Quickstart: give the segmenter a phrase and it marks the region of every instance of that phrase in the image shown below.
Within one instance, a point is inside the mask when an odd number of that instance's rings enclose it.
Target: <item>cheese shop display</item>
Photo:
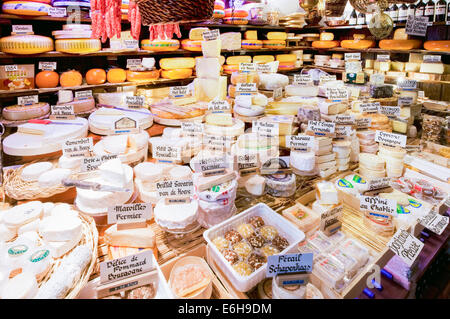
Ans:
[[[259,4],[249,1],[180,1],[175,9],[175,1],[2,1],[4,31],[0,40],[0,84],[3,167],[0,213],[0,299],[162,299],[344,299],[423,298],[437,271],[442,249],[448,240],[448,204],[450,173],[450,118],[448,112],[450,100],[446,86],[450,76],[448,28],[436,9],[435,21],[423,24],[413,11],[414,20],[394,21],[383,36],[375,25],[359,28],[362,12],[347,12],[356,2],[308,6],[289,0]],[[69,12],[72,6],[80,9],[80,19]],[[397,7],[390,3],[389,14]]]

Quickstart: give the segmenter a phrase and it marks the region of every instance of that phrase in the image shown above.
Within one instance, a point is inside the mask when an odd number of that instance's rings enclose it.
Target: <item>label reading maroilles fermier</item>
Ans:
[[[93,171],[98,169],[100,165],[110,160],[118,158],[118,154],[109,154],[111,155],[106,155],[87,157],[83,158],[81,165],[81,172],[88,172]]]
[[[403,229],[399,229],[389,242],[388,245],[391,251],[392,251],[404,261],[407,265],[411,267],[425,245],[419,240],[413,236],[407,231]]]
[[[314,146],[314,136],[302,135],[290,135],[286,136],[286,147],[298,151],[306,151]]]
[[[180,162],[181,160],[181,153],[182,151],[180,146],[173,146],[156,144],[152,146],[152,150],[153,158],[157,159],[158,161],[167,162]]]
[[[447,216],[443,216],[434,211],[430,211],[427,215],[420,219],[419,220],[420,224],[438,235],[441,235],[448,225],[449,223],[449,217]]]
[[[387,199],[375,196],[360,196],[360,209],[368,212],[375,217],[379,217],[388,219],[393,216],[396,212],[397,207],[397,203],[395,200]]]
[[[152,205],[149,203],[134,203],[132,204],[116,205],[108,208],[108,216],[107,218],[108,224],[125,224],[142,223],[147,221],[151,219],[152,215]]]
[[[312,120],[308,121],[308,126],[307,131],[311,131],[315,133],[315,135],[323,136],[333,134],[335,133],[335,123],[319,121],[310,121]]]
[[[81,157],[89,155],[93,150],[93,140],[90,136],[89,138],[73,139],[66,140],[66,141],[62,143],[62,148],[63,154],[64,156],[73,157]]]
[[[389,133],[382,131],[377,130],[376,133],[375,137],[375,141],[379,143],[391,146],[399,146],[405,149],[407,137],[406,135],[397,134],[393,133]]]
[[[100,281],[102,284],[106,284],[148,272],[154,269],[152,252],[151,250],[147,250],[140,253],[134,255],[130,255],[125,257],[107,261],[100,263]]]
[[[253,121],[252,126],[252,132],[256,132],[260,136],[276,138],[279,136],[279,123],[274,123],[258,121]]]
[[[193,196],[194,192],[194,185],[192,180],[179,180],[181,181],[173,180],[168,181],[156,182],[156,187],[159,198],[168,198],[189,197]]]
[[[295,253],[297,254],[275,255],[269,256],[267,263],[266,277],[275,277],[276,275],[294,273],[308,273],[312,272],[313,262],[313,253]]]
[[[62,119],[71,120],[75,119],[74,106],[72,105],[51,105],[51,114],[50,119],[54,120],[55,119]]]
[[[213,100],[208,103],[208,111],[212,112],[213,113],[220,113],[231,112],[231,108],[229,103],[227,101],[223,100]]]
[[[52,71],[56,69],[57,67],[57,62],[46,62],[40,61],[39,64],[38,69],[45,71]]]

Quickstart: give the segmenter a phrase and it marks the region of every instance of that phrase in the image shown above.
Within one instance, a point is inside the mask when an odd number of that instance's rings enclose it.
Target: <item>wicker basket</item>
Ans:
[[[60,185],[48,188],[44,188],[40,187],[37,181],[29,182],[31,181],[24,181],[21,177],[22,172],[24,168],[36,162],[31,162],[33,163],[26,164],[22,166],[18,169],[9,169],[4,172],[4,189],[7,196],[13,199],[18,200],[31,200],[41,198],[48,198],[58,194],[66,192],[69,188]]]
[[[370,12],[366,9],[370,4],[377,3],[379,4],[382,11],[383,11],[389,6],[392,4],[410,3],[414,3],[417,1],[415,0],[365,0],[350,0],[351,5],[358,11],[364,13],[368,13]]]
[[[137,1],[142,18],[142,24],[147,25],[160,23],[177,22],[186,22],[196,20],[206,20],[212,17],[214,9],[214,0],[140,0]]]
[[[348,0],[326,0],[325,5],[325,15],[328,17],[341,17],[343,14]]]

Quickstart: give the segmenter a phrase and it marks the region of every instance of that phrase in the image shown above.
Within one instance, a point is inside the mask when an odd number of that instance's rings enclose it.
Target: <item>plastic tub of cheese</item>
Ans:
[[[203,235],[211,250],[212,261],[216,263],[237,290],[241,292],[247,292],[265,278],[267,263],[267,256],[286,253],[296,250],[297,244],[304,239],[305,234],[262,202],[243,212],[205,231]]]

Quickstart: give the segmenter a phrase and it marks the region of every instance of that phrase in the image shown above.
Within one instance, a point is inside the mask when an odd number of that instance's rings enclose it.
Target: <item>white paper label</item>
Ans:
[[[239,93],[248,93],[257,92],[257,84],[255,83],[238,83],[236,86],[236,92]]]
[[[107,261],[100,263],[100,282],[104,284],[113,282],[148,272],[154,269],[153,261],[152,250],[147,250],[140,253],[134,255],[130,255],[125,257]]]
[[[105,155],[88,157],[84,157],[81,164],[81,172],[88,172],[97,170],[99,166],[108,161],[114,159],[118,158],[118,154],[108,154],[110,155]]]
[[[207,148],[213,150],[227,150],[231,148],[232,138],[227,136],[213,135],[205,134],[203,137],[203,145]]]
[[[311,75],[307,74],[294,74],[294,78],[293,83],[297,85],[309,86],[313,86],[313,80]]]
[[[279,123],[274,123],[257,121],[253,121],[252,126],[252,132],[256,132],[258,135],[268,137],[278,137],[279,135]]]
[[[371,75],[370,76],[370,83],[378,85],[384,84],[385,80],[385,75],[380,73],[375,73]]]
[[[368,181],[368,190],[370,191],[385,188],[390,186],[390,178],[388,177],[385,177],[381,178],[375,178],[371,180]]]
[[[75,116],[74,110],[74,106],[72,105],[51,105],[51,114],[54,119],[65,119],[74,118]]]
[[[397,83],[398,87],[398,88],[403,89],[416,89],[417,87],[417,81],[415,80],[408,79],[404,79]]]
[[[202,133],[204,129],[204,125],[202,123],[196,122],[182,122],[181,125],[182,132],[186,135],[191,136],[196,136]]]
[[[273,99],[276,101],[278,101],[282,99],[283,95],[283,88],[281,87],[277,88],[273,91]]]
[[[157,145],[156,145],[153,145],[152,150],[152,154],[153,158],[163,162],[180,162],[181,160],[181,154],[182,150],[180,146]]]
[[[215,30],[211,30],[203,32],[202,36],[204,41],[212,41],[218,39],[220,37],[220,33],[219,29],[213,29]]]
[[[71,139],[67,140],[62,143],[62,151],[64,156],[73,157],[79,157],[88,156],[93,150],[93,139],[90,137],[86,138],[76,139]]]
[[[321,215],[320,229],[321,231],[325,231],[329,228],[335,224],[340,221],[342,215],[343,209],[343,204],[338,206],[331,209],[328,209],[324,212]]]
[[[279,65],[279,61],[272,61],[274,62],[262,63],[258,63],[256,64],[256,68],[257,72],[264,73],[276,73],[278,69]]]
[[[125,66],[129,69],[134,69],[141,68],[142,66],[142,59],[127,59],[127,66]]]
[[[405,97],[399,97],[398,100],[398,104],[399,106],[410,105],[413,103],[413,97],[407,96],[403,96]]]
[[[39,63],[39,67],[37,67],[41,70],[48,71],[52,71],[56,69],[57,67],[57,63],[55,62],[44,62],[40,61]]]
[[[12,33],[21,34],[33,33],[33,29],[32,25],[12,25]]]
[[[48,15],[50,15],[52,17],[66,17],[67,14],[66,9],[65,7],[50,7],[48,10]]]
[[[376,132],[375,141],[380,143],[383,144],[391,146],[399,146],[405,149],[407,137],[406,135],[397,134],[393,133],[389,133],[382,131],[377,130]]]
[[[202,173],[206,176],[209,176],[208,171],[210,171],[225,170],[228,166],[227,161],[225,156],[223,157],[218,157],[204,158],[200,159],[198,163],[198,167],[194,167],[196,172],[198,171]]]
[[[345,53],[345,61],[352,60],[361,60],[361,53],[359,52],[354,52],[352,53]]]
[[[156,182],[156,186],[158,197],[163,198],[183,197],[184,198],[193,196],[194,192],[194,185],[192,180],[170,180],[168,181]]]
[[[149,203],[135,203],[131,204],[117,205],[112,207],[108,207],[108,213],[107,218],[108,224],[120,224],[141,223],[145,222],[151,219],[152,215],[152,205]]]
[[[87,90],[83,91],[79,91],[75,92],[75,98],[80,99],[87,99],[92,97],[92,90]]]
[[[423,91],[419,91],[418,94],[418,98],[423,98],[421,99],[425,98],[425,92]]]
[[[307,130],[310,131],[314,132],[315,134],[320,136],[321,135],[334,134],[335,132],[335,123],[318,121],[310,121],[312,120],[308,121],[308,126]]]
[[[397,207],[397,201],[374,196],[366,196],[360,195],[360,209],[365,211],[369,211],[371,215],[377,217],[388,218],[395,215]]]
[[[336,138],[342,138],[340,139],[351,136],[352,130],[351,126],[345,125],[336,125],[335,128]]]
[[[400,116],[400,107],[398,106],[380,106],[380,113],[385,115],[391,118]]]
[[[356,119],[355,121],[357,129],[365,129],[370,127],[371,125],[371,118],[358,118],[360,119]]]
[[[389,242],[387,246],[409,266],[411,267],[414,263],[424,246],[422,242],[413,236],[407,231],[403,229],[399,229]]]
[[[239,66],[239,71],[242,72],[256,72],[256,64],[254,63],[240,63]]]
[[[231,108],[228,102],[224,100],[213,100],[208,103],[208,111],[210,111],[213,113],[224,113],[231,112]]]
[[[434,211],[430,211],[427,215],[420,219],[419,220],[420,224],[431,231],[439,235],[441,235],[443,232],[447,227],[449,223],[449,217],[445,216],[443,216]]]
[[[302,135],[289,135],[287,136],[286,137],[286,147],[293,149],[291,150],[302,151],[307,151],[309,147],[310,148],[313,148],[314,144],[314,136]]]
[[[18,104],[19,105],[28,105],[37,104],[39,101],[38,95],[33,95],[31,96],[21,96],[17,98]]]
[[[126,103],[129,108],[142,108],[144,105],[145,100],[144,96],[126,96]]]
[[[281,274],[298,273],[308,273],[312,272],[313,266],[313,253],[295,253],[297,254],[275,255],[269,256],[267,263],[266,277],[270,278]],[[303,282],[303,280],[300,281]]]
[[[406,34],[424,37],[426,36],[428,23],[428,16],[414,16],[410,15],[409,17],[408,15],[406,26],[405,25],[406,30]]]
[[[173,86],[175,87],[170,87],[170,94],[169,92],[170,97],[175,98],[185,97],[185,96],[189,94],[190,91],[188,86]]]
[[[243,155],[237,155],[238,169],[239,171],[253,168],[257,168],[260,166],[259,161],[258,154],[245,154]]]
[[[327,98],[334,101],[337,100],[345,100],[349,98],[348,95],[348,90],[344,88],[326,88],[326,94]]]
[[[360,104],[360,111],[363,113],[379,113],[380,109],[380,102],[375,102],[371,103],[364,103]]]
[[[130,39],[125,39],[127,40],[123,40],[124,45],[126,49],[137,49],[139,48],[139,44],[138,40]]]
[[[423,62],[428,63],[440,63],[441,61],[441,56],[439,55],[424,55],[423,58]]]
[[[18,66],[16,65],[4,65],[5,71],[5,72],[9,72],[18,71]]]
[[[377,57],[377,61],[383,62],[388,61],[390,60],[390,56],[388,53],[387,55],[385,54],[382,55],[378,54]]]
[[[340,125],[354,125],[355,123],[355,118],[353,115],[343,114],[337,114],[334,121],[333,122]]]
[[[320,85],[322,85],[327,82],[334,81],[338,80],[336,75],[321,75],[320,78]]]

